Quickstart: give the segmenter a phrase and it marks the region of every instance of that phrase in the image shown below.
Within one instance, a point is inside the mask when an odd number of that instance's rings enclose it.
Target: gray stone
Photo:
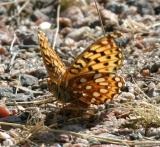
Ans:
[[[27,86],[25,87],[29,86],[36,85],[38,84],[38,78],[34,77],[30,75],[24,74],[22,74],[20,78],[20,81],[22,86]]]

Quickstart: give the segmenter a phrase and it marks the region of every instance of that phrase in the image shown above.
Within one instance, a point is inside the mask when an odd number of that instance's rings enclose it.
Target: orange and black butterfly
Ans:
[[[122,37],[122,34],[118,32],[109,34],[99,39],[92,44],[83,52],[77,57],[72,65],[68,69],[64,64],[60,58],[56,53],[55,50],[50,47],[49,43],[47,38],[43,32],[39,30],[38,33],[38,37],[41,51],[44,63],[48,72],[49,78],[50,79],[48,83],[50,91],[57,97],[57,99],[63,102],[69,102],[75,104],[80,104],[88,107],[91,103],[96,105],[105,103],[108,100],[110,100],[117,96],[124,85],[124,81],[123,78],[117,75],[116,71],[122,66],[123,60],[122,50],[115,39]]]

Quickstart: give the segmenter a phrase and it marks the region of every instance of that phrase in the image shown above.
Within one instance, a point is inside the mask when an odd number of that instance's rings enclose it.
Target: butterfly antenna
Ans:
[[[104,25],[102,19],[102,15],[101,17],[100,11],[98,7],[97,0],[94,0],[95,4],[99,17],[102,29],[103,33],[104,37],[105,36],[105,32]]]

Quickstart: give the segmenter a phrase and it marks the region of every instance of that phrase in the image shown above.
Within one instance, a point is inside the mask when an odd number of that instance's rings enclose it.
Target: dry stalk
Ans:
[[[14,32],[14,36],[10,46],[10,49],[9,49],[12,56],[10,63],[10,65],[9,69],[11,70],[12,67],[14,63],[15,57],[17,56],[18,52],[14,52],[13,50],[13,46],[17,38],[16,34]]]
[[[52,41],[52,45],[53,43],[52,48],[55,48],[57,38],[59,30],[59,21],[60,13],[61,5],[58,5],[57,12],[57,19],[56,23],[57,21],[57,26],[54,38],[54,41]]]
[[[22,5],[23,6],[19,8],[17,15],[21,15],[20,14],[27,5],[29,4],[30,0],[29,0],[25,1],[26,2]]]
[[[52,95],[51,97],[45,99],[39,100],[35,100],[27,102],[16,102],[17,105],[24,105],[22,106],[31,105],[40,105],[49,103],[53,103],[53,102],[57,101],[56,98],[55,99]],[[9,102],[5,104],[8,106],[14,106],[15,104],[15,102]]]
[[[0,125],[7,126],[9,126],[19,128],[24,128],[25,126],[20,124],[12,123],[4,122],[0,122]]]

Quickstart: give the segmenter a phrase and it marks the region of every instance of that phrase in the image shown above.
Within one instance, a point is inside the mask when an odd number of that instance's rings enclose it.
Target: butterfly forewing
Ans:
[[[99,73],[95,74],[93,73],[89,73],[91,74],[86,74],[74,77],[74,78],[69,80],[68,83],[68,89],[70,93],[72,96],[72,101],[74,102],[81,101],[89,105],[92,104],[102,104],[109,100],[113,99],[120,91],[120,90],[124,84],[124,82],[123,78],[114,74],[108,73]]]
[[[115,40],[116,37],[121,35],[121,34],[117,32],[117,33],[110,34],[105,37],[103,37],[98,40],[88,47],[81,55],[77,57],[75,61],[72,65],[68,70],[69,78],[71,78],[75,76],[91,72],[97,72],[102,73],[100,72],[108,73],[112,73],[114,72],[121,67],[123,61],[123,57],[121,49],[116,43]]]
[[[50,78],[51,82],[55,82],[54,83],[58,84],[61,82],[62,76],[63,78],[65,71],[66,73],[66,69],[65,66],[59,57],[56,53],[55,50],[50,47],[48,40],[44,33],[42,31],[38,30],[38,37],[41,50],[41,55],[42,53],[43,60]]]

